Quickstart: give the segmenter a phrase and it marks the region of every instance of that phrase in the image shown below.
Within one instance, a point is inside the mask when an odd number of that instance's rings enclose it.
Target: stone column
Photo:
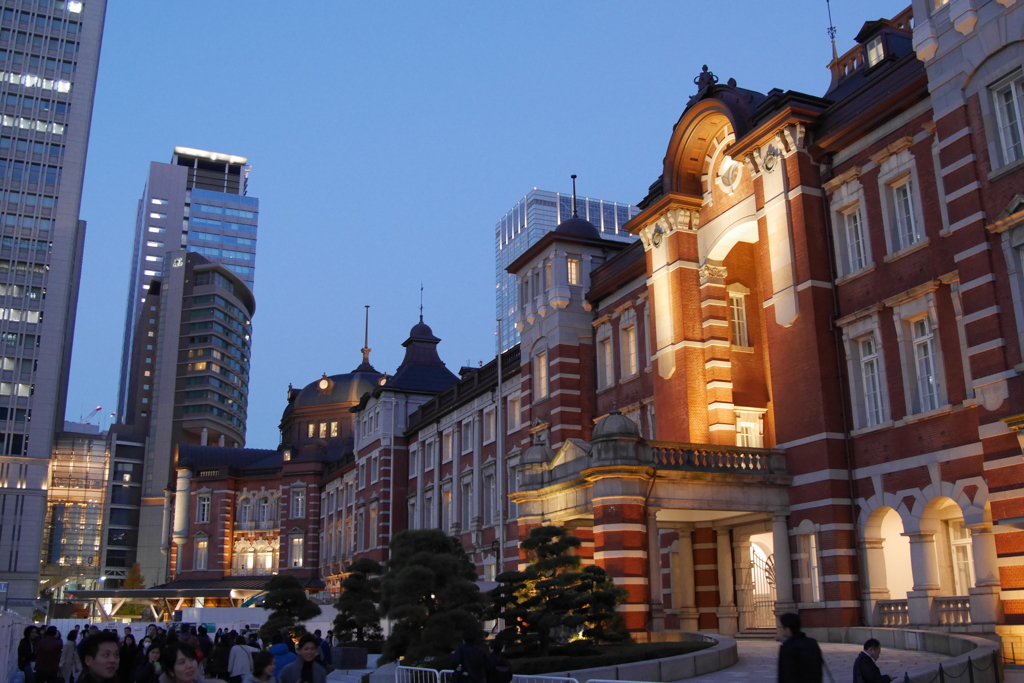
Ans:
[[[649,578],[650,626],[652,632],[663,632],[665,615],[663,601],[662,587],[663,583],[662,576],[660,540],[656,515],[658,511],[649,507],[647,511],[647,551]]]
[[[174,544],[177,546],[176,571],[180,572],[183,559],[183,548],[188,539],[191,483],[191,471],[186,468],[179,468],[177,472],[176,488],[174,504],[173,530],[172,535]]]
[[[462,425],[458,422],[452,431],[452,473],[451,477],[452,497],[450,530],[445,528],[445,532],[457,537],[462,533],[462,471],[461,463],[462,453]]]
[[[679,533],[679,549],[677,555],[677,570],[673,574],[674,604],[679,611],[680,627],[682,631],[697,631],[699,627],[699,613],[696,606],[695,575],[692,536],[691,530],[687,528],[680,528]]]
[[[716,542],[719,591],[719,606],[717,610],[719,626],[719,633],[725,635],[734,635],[738,629],[738,614],[735,601],[732,551],[730,539],[730,531],[726,529],[718,529]]]
[[[996,547],[991,525],[990,523],[969,526],[971,532],[973,559],[976,579],[975,586],[969,590],[971,619],[973,624],[999,624],[1005,622],[1000,594],[1000,580],[998,571]]]
[[[935,616],[933,612],[933,598],[938,595],[941,587],[938,574],[933,531],[915,533],[903,534],[909,538],[914,586],[907,596],[909,616],[911,626],[928,626],[935,624]]]
[[[864,576],[862,587],[862,593],[865,623],[870,626],[882,627],[880,616],[877,612],[877,602],[881,600],[888,600],[891,596],[887,584],[887,578],[883,548],[884,539],[879,538],[861,539],[860,545]]]
[[[738,626],[740,630],[745,630],[753,627],[754,610],[753,599],[753,584],[751,564],[751,544],[749,538],[733,538],[733,557],[735,573],[736,599],[738,614]]]
[[[787,513],[778,513],[773,516],[773,546],[776,592],[775,615],[796,611],[796,605],[793,599],[793,587],[792,564]]]
[[[471,508],[471,528],[474,534],[473,544],[478,545],[482,544],[481,531],[483,524],[483,497],[485,493],[482,486],[482,416],[479,410],[473,413],[472,439],[473,467],[473,498]]]

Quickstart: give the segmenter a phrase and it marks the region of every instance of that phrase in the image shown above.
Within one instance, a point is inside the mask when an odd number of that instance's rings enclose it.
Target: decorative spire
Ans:
[[[832,20],[830,8],[830,0],[826,0],[826,4],[828,13],[829,21],[828,34],[831,40],[832,54],[833,61],[838,61],[838,56],[835,39],[836,37],[836,30]]]
[[[361,350],[363,357],[363,364],[369,364],[369,359],[371,350],[368,346],[368,323],[370,306],[365,304],[365,316],[364,339],[364,346]]]
[[[572,193],[572,218],[578,218],[577,208],[576,185],[576,181],[577,175],[573,173],[571,176],[573,188]]]
[[[423,297],[424,287],[421,281],[420,295],[419,318],[419,322],[423,324]]]

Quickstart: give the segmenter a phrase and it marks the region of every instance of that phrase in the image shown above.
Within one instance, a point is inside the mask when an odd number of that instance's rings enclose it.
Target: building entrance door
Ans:
[[[776,626],[775,622],[774,607],[776,599],[776,591],[774,567],[774,555],[766,555],[757,545],[752,544],[750,549],[751,555],[751,576],[753,587],[752,599],[753,603],[753,628],[765,628],[772,629]]]

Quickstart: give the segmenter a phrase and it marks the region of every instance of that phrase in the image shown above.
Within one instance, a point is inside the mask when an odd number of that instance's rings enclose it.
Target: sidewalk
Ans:
[[[695,678],[683,679],[686,683],[766,683],[775,681],[777,676],[777,658],[779,643],[767,641],[738,641],[739,663],[727,669]],[[926,663],[944,661],[948,656],[925,652],[883,649],[878,664],[881,672],[901,679],[907,669]],[[837,683],[851,683],[853,662],[862,648],[858,645],[846,644],[822,643],[821,648],[827,665]],[[1024,670],[1018,680],[1007,677],[1007,683],[1024,683]]]

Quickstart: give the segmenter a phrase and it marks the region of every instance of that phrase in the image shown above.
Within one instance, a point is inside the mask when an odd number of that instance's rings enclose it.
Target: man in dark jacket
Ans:
[[[472,632],[467,631],[463,635],[463,643],[450,657],[450,663],[457,673],[452,679],[461,683],[486,683],[486,674],[488,661],[485,653],[473,643],[475,638]]]
[[[889,683],[894,679],[888,675],[881,674],[875,662],[879,658],[881,650],[880,642],[872,637],[864,643],[864,648],[855,661],[853,669],[853,683]]]
[[[31,683],[32,679],[32,670],[31,665],[35,660],[35,647],[38,637],[38,629],[34,626],[29,626],[24,629],[23,637],[19,644],[17,653],[18,659],[17,665],[19,670],[25,672],[27,682]]]
[[[778,665],[778,683],[822,683],[823,660],[820,648],[815,640],[806,636],[801,630],[801,621],[798,614],[788,613],[780,616],[780,622],[786,639],[780,647]]]
[[[35,645],[35,683],[58,683],[59,675],[59,663],[63,647],[63,643],[58,634],[56,626],[48,626],[42,638]]]

